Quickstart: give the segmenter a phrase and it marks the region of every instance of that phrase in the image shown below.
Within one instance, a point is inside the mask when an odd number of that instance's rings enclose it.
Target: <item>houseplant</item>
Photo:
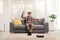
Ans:
[[[54,19],[56,19],[56,15],[54,14],[52,14],[48,16],[51,20],[51,22],[54,22]]]

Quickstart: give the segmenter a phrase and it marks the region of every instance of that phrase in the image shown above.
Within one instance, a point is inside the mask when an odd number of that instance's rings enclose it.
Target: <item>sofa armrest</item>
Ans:
[[[14,28],[14,24],[12,23],[10,23],[10,32],[12,33]]]
[[[49,25],[48,22],[44,22],[43,24],[45,29],[45,33],[48,33],[49,29]]]

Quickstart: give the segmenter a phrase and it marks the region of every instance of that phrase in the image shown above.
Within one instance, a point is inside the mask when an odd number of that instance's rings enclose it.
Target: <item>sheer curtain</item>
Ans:
[[[3,25],[4,27],[3,20],[3,0],[0,0],[0,30],[3,30]]]
[[[21,19],[21,15],[24,10],[26,12],[24,13],[26,17],[28,11],[32,12],[32,16],[36,18],[44,18],[45,16],[45,0],[13,0],[12,3],[12,15],[13,13],[12,18],[15,19],[13,18],[17,18]]]
[[[58,0],[56,1],[57,5],[57,27],[56,28],[60,30],[60,0]]]
[[[45,4],[46,6],[45,1],[47,0],[35,0],[35,8],[36,14],[36,18],[45,18]]]
[[[21,15],[24,10],[24,13],[25,11],[24,16],[26,16],[28,11],[31,11],[32,13],[33,9],[33,1],[31,0],[13,0],[12,3],[12,12],[13,16],[12,14],[13,19],[16,18],[17,18],[21,19]]]

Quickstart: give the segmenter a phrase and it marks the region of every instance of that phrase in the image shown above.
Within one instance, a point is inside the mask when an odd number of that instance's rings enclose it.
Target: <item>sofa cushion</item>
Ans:
[[[41,18],[40,21],[34,20],[33,24],[36,25],[43,25],[44,21],[44,18]]]
[[[22,26],[16,26],[13,28],[18,30],[21,29],[25,30],[25,28],[26,30],[25,25],[20,25]]]
[[[40,21],[34,20],[33,24],[36,25],[42,25],[44,22],[44,18],[40,18]],[[26,20],[21,20],[23,25],[27,24],[26,23]]]
[[[44,18],[41,18],[39,24],[43,25],[45,20]]]
[[[20,25],[22,26],[18,26],[14,27],[14,29],[19,30],[26,30],[26,26],[24,25]],[[44,26],[42,25],[34,25],[33,28],[35,30],[44,29]]]
[[[44,29],[44,26],[42,25],[34,25],[34,30]]]
[[[23,25],[27,24],[26,23],[26,20],[21,20]]]

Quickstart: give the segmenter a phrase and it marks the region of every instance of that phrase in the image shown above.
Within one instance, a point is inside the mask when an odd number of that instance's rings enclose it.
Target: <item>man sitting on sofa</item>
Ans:
[[[36,20],[40,21],[40,20],[35,18],[31,16],[31,12],[28,12],[28,16],[25,16],[24,18],[24,10],[21,17],[26,20],[26,24],[27,30],[31,36],[31,32],[33,31],[33,21]]]

